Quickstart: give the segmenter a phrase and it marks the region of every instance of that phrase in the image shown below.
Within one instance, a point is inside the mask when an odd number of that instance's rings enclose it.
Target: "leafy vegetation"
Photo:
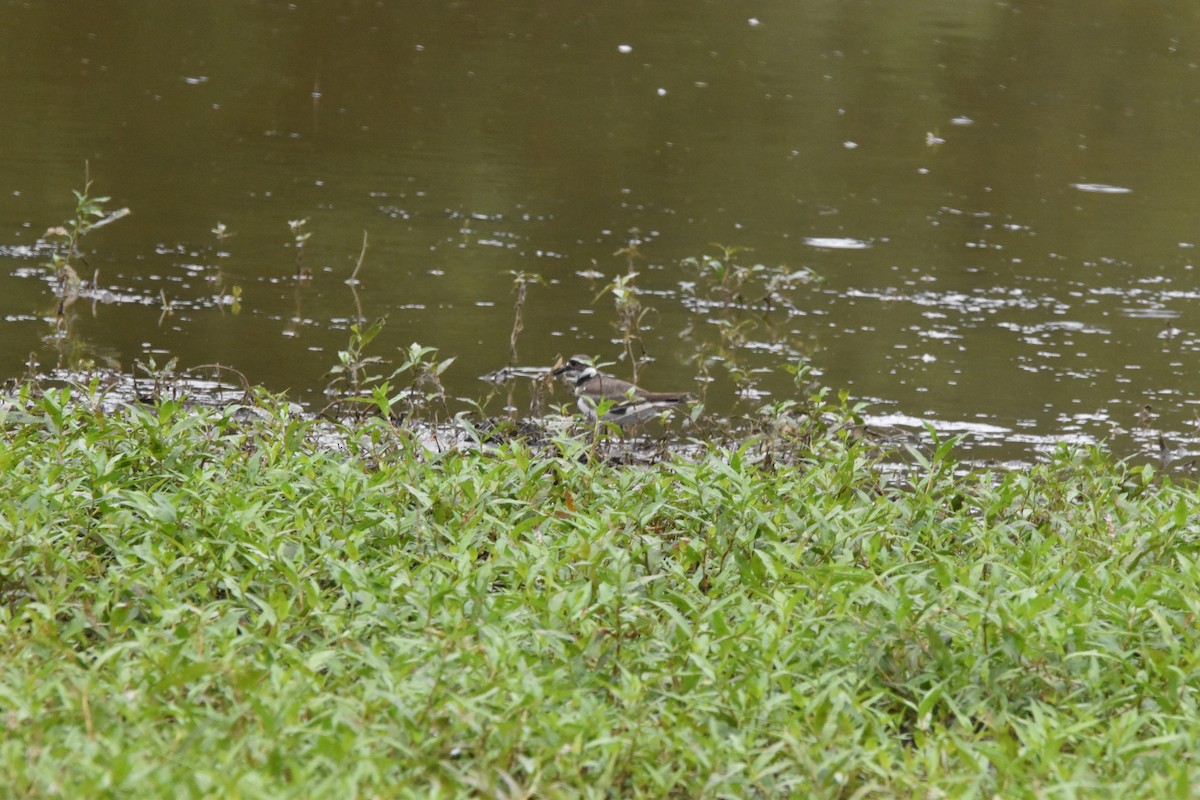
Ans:
[[[260,395],[253,408],[189,409],[174,401],[105,411],[93,390],[34,392],[27,386],[0,409],[0,765],[8,796],[323,797],[327,796],[666,797],[1188,797],[1197,794],[1200,574],[1194,492],[1144,469],[1126,469],[1098,452],[1059,452],[1050,462],[1023,472],[960,474],[945,443],[901,477],[887,477],[843,425],[806,440],[794,466],[752,458],[753,445],[635,470],[584,458],[588,443],[559,437],[547,451],[514,441],[486,451],[432,453],[380,416],[354,429],[344,453],[314,446],[318,423],[295,415],[276,399]]]
[[[99,269],[95,271],[90,282],[81,278],[78,267],[82,266],[81,240],[94,230],[128,216],[130,211],[127,207],[110,212],[104,207],[112,198],[91,196],[92,181],[89,170],[85,164],[85,177],[83,190],[73,190],[76,203],[73,215],[61,225],[49,228],[44,235],[47,241],[53,243],[50,259],[45,266],[54,272],[58,302],[55,317],[60,333],[66,324],[65,318],[66,310],[82,293],[96,290],[99,282]]]

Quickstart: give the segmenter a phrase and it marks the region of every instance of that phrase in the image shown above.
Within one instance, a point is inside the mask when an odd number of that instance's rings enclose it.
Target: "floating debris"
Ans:
[[[544,366],[537,367],[507,366],[480,376],[480,380],[496,384],[503,384],[517,378],[531,379],[533,380],[545,378],[551,372],[551,368]]]

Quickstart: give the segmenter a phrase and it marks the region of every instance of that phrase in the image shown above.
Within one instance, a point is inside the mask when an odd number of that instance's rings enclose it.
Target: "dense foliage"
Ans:
[[[450,796],[549,797],[1188,797],[1197,794],[1200,572],[1194,493],[1144,469],[1126,470],[1097,452],[1068,453],[1027,471],[962,474],[943,448],[899,479],[887,477],[845,433],[808,441],[796,465],[755,463],[744,448],[638,469],[587,459],[587,441],[562,437],[550,452],[513,442],[485,452],[433,453],[379,419],[350,436],[350,452],[313,446],[315,425],[265,397],[255,411],[187,409],[174,402],[102,412],[92,396],[25,392],[0,411],[0,766],[9,796],[336,797]]]

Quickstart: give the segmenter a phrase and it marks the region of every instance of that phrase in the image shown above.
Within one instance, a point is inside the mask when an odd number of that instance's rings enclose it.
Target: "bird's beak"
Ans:
[[[548,377],[556,377],[561,375],[568,370],[570,364],[564,364],[562,357],[560,355],[548,372]]]

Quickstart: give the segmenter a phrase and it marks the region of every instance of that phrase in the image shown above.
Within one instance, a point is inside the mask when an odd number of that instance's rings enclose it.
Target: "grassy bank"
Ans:
[[[844,432],[807,440],[797,465],[762,468],[735,450],[643,468],[615,467],[585,459],[586,442],[563,438],[550,453],[512,442],[489,454],[432,454],[377,419],[352,437],[349,455],[312,446],[314,424],[267,400],[258,415],[166,405],[101,412],[90,398],[53,393],[12,403],[0,415],[0,762],[8,796],[129,797],[932,797],[1191,797],[1198,792],[1200,652],[1196,493],[1143,470],[1126,470],[1094,452],[1066,454],[1028,471],[958,476],[943,452],[899,481],[888,480]]]

